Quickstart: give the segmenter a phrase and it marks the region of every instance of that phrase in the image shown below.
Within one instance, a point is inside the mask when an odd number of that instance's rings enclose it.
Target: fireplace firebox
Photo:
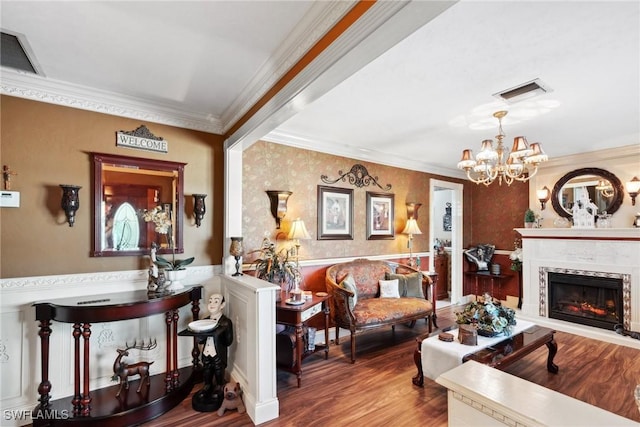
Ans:
[[[623,283],[622,279],[616,278],[580,275],[552,272],[548,272],[549,317],[557,319],[591,326],[609,330],[613,330],[615,325],[623,322],[623,297],[622,293]]]

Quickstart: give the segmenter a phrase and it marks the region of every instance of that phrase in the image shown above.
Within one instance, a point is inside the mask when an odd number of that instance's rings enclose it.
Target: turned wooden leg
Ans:
[[[557,345],[552,336],[552,339],[548,342],[546,344],[548,348],[549,352],[547,362],[547,370],[552,373],[556,374],[559,370],[558,366],[553,363],[553,360],[557,352]]]
[[[36,409],[48,409],[49,407],[51,384],[49,380],[49,338],[52,331],[50,327],[50,320],[41,320],[39,327],[39,334],[41,341],[41,381],[38,388],[38,392],[40,396],[38,400],[40,403]]]
[[[74,348],[75,361],[74,366],[74,395],[72,401],[73,408],[74,414],[79,414],[81,411],[81,401],[82,397],[80,389],[81,388],[80,367],[80,338],[82,334],[81,329],[81,324],[76,322],[73,326]]]
[[[90,348],[91,324],[84,322],[82,336],[84,340],[84,346],[83,365],[84,369],[83,382],[83,393],[81,401],[81,415],[86,416],[90,415],[90,411],[91,407],[90,404],[92,400],[90,393]]]
[[[424,378],[421,361],[421,350],[422,338],[416,338],[417,347],[414,351],[414,362],[417,368],[417,373],[412,379],[412,383],[417,386],[423,387],[424,382]]]
[[[351,332],[351,362],[352,364],[355,363],[355,334],[352,330]]]

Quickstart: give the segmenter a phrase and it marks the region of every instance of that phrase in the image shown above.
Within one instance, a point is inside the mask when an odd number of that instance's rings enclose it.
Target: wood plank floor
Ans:
[[[329,359],[325,361],[320,353],[304,360],[302,386],[298,389],[295,375],[279,370],[277,376],[280,418],[260,425],[270,427],[293,426],[332,426],[365,425],[369,427],[386,426],[447,426],[447,397],[445,388],[426,378],[423,389],[411,384],[411,378],[416,372],[413,357],[416,337],[427,332],[426,322],[421,321],[412,329],[398,324],[394,335],[389,327],[357,336],[357,359],[355,365],[349,363],[349,338],[342,338],[339,346],[331,345]],[[546,348],[541,348],[510,367],[506,372],[628,418],[630,427],[640,422],[640,415],[633,396],[634,387],[640,383],[640,350],[620,346],[565,333],[557,332],[558,352],[554,362],[561,368],[557,376],[546,371]],[[158,427],[191,425],[200,427],[223,426],[248,426],[253,425],[248,415],[230,411],[221,417],[214,413],[199,413],[192,410],[190,397],[170,412],[144,425]],[[448,307],[438,310],[440,328],[454,324],[453,312],[460,307]]]

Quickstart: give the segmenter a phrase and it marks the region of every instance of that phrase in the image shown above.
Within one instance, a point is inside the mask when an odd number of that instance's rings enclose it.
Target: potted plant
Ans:
[[[524,217],[525,227],[528,228],[533,228],[533,225],[536,221],[535,212],[531,209],[527,209],[525,212]]]
[[[165,234],[168,245],[172,252],[172,257],[171,261],[159,256],[154,256],[153,263],[165,272],[170,284],[167,290],[175,290],[184,288],[181,281],[184,277],[185,267],[193,262],[195,258],[191,257],[186,259],[180,260],[175,260],[175,248],[172,237],[172,224],[169,213],[165,211],[162,206],[157,206],[150,210],[146,210],[142,212],[142,216],[145,222],[153,222],[155,226],[155,231],[159,234]]]
[[[289,252],[285,247],[277,252],[275,244],[265,237],[262,242],[261,248],[253,251],[249,253],[260,253],[259,257],[252,262],[252,266],[256,269],[256,277],[269,282],[277,284],[284,290],[290,291],[295,285],[297,281],[299,283],[302,277],[299,267],[294,259],[291,259]]]
[[[461,312],[455,312],[457,324],[469,324],[475,326],[479,335],[491,337],[496,336],[501,334],[510,335],[514,325],[516,325],[515,312],[513,309],[505,307],[493,301],[493,297],[485,293],[483,301],[475,301],[467,304]]]

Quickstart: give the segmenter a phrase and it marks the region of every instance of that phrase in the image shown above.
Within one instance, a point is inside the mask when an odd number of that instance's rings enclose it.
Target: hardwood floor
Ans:
[[[349,339],[342,339],[339,346],[332,345],[328,361],[318,354],[304,360],[302,387],[298,389],[295,375],[279,370],[277,375],[280,418],[260,425],[267,427],[296,426],[343,426],[347,425],[388,426],[447,426],[447,397],[445,388],[426,378],[423,389],[411,384],[411,378],[417,372],[412,358],[416,337],[427,332],[427,323],[420,320],[413,330],[398,324],[394,335],[389,327],[357,336],[357,360],[353,366],[349,361]],[[507,372],[532,382],[610,411],[629,419],[629,425],[638,425],[640,415],[633,396],[634,389],[640,382],[640,350],[620,346],[565,333],[557,332],[558,353],[554,360],[561,370],[556,376],[546,370],[546,348],[541,348],[508,368]],[[231,411],[220,417],[215,413],[201,413],[191,410],[191,397],[160,418],[143,425],[157,427],[184,425],[196,425],[200,427],[223,426],[248,426],[253,425],[248,415]],[[438,310],[438,324],[442,329],[454,323],[453,311],[460,309],[454,306]]]

